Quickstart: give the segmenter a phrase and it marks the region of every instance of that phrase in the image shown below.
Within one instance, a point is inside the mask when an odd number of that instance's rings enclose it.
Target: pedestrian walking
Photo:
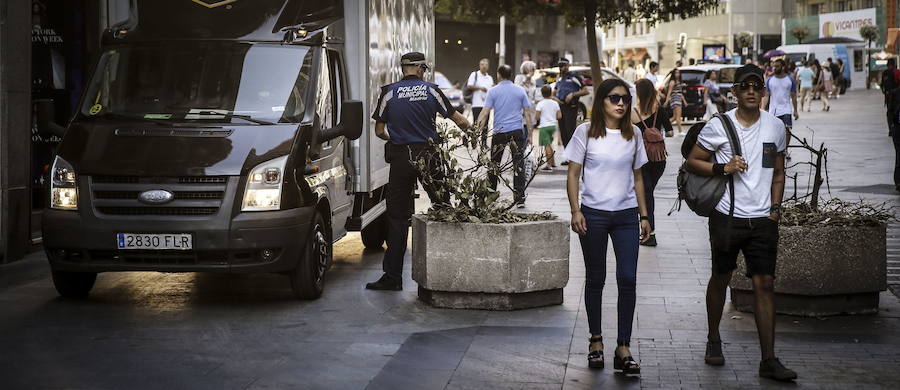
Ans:
[[[526,134],[530,134],[532,129],[532,117],[524,114],[532,107],[524,89],[512,83],[512,69],[507,65],[501,65],[497,71],[498,84],[489,91],[487,95],[484,108],[478,119],[479,126],[486,124],[491,111],[494,111],[493,132],[491,150],[491,157],[492,161],[499,164],[502,160],[505,149],[509,146],[511,151],[514,170],[514,202],[519,209],[524,207],[526,194],[525,161]],[[492,189],[496,189],[498,181],[497,173],[491,171],[488,177]]]
[[[627,81],[631,83],[635,83],[637,79],[637,72],[635,68],[635,64],[634,61],[629,60],[626,67],[623,72],[623,78]]]
[[[830,75],[825,74],[830,74],[830,70],[824,70],[819,61],[815,59],[813,69],[816,75],[814,88],[815,94],[822,102],[822,111],[830,111],[830,107],[828,98],[828,94],[826,90],[826,85],[825,81],[827,77],[830,81]]]
[[[649,70],[644,77],[652,82],[655,89],[659,82],[657,74],[659,70],[659,64],[656,62],[649,62]]]
[[[682,123],[682,111],[685,104],[684,97],[684,90],[686,86],[681,77],[681,71],[677,67],[673,72],[667,87],[666,100],[665,104],[670,110],[671,114],[677,125],[678,129],[678,135],[683,136],[684,135]]]
[[[539,135],[539,145],[544,148],[544,153],[547,159],[545,166],[541,169],[545,171],[552,171],[556,166],[554,157],[555,153],[553,146],[554,136],[558,128],[558,123],[562,116],[559,104],[555,100],[550,98],[552,94],[552,88],[546,85],[540,89],[543,97],[536,105],[536,112],[535,119],[538,123]]]
[[[804,65],[797,73],[797,78],[800,85],[800,111],[803,111],[805,106],[807,112],[811,111],[812,90],[814,85],[813,83],[815,74],[812,68],[812,62],[808,61]]]
[[[631,122],[631,97],[627,82],[619,79],[606,79],[597,88],[590,122],[579,125],[565,153],[568,162],[567,193],[572,212],[571,227],[579,236],[586,268],[585,303],[590,332],[588,362],[591,368],[603,368],[604,364],[601,322],[602,296],[606,275],[607,242],[611,237],[616,259],[616,276],[618,288],[618,309],[617,346],[614,356],[614,368],[626,374],[640,374],[640,366],[629,349],[636,298],[636,278],[639,242],[649,240],[651,230],[647,211],[641,167],[648,162],[640,131]]]
[[[842,95],[845,93],[849,85],[850,81],[844,74],[845,70],[845,63],[841,58],[837,59],[838,69],[838,73],[840,76],[840,81],[839,85],[840,87],[839,94]]]
[[[900,70],[896,66],[896,58],[889,58],[887,64],[886,69],[882,71],[880,87],[882,92],[884,95],[885,106],[889,106],[891,96],[894,89],[900,87]]]
[[[833,86],[832,90],[831,97],[838,100],[840,94],[843,77],[839,66],[836,61],[832,61],[832,58],[828,58],[827,62],[832,74]]]
[[[672,126],[669,119],[660,109],[658,92],[651,81],[647,79],[640,79],[635,86],[637,92],[638,102],[632,115],[632,121],[641,131],[644,147],[649,160],[641,169],[650,227],[651,231],[649,239],[640,244],[653,247],[658,245],[655,227],[655,189],[666,168],[666,159],[667,155],[663,130],[667,133],[672,133]]]
[[[514,83],[524,89],[526,93],[526,95],[533,104],[542,99],[540,88],[537,87],[534,81],[533,77],[536,70],[536,64],[531,61],[524,61],[520,67],[520,74],[515,76]]]
[[[562,112],[562,118],[560,122],[560,132],[562,137],[563,145],[567,146],[577,125],[578,113],[579,109],[578,104],[579,98],[589,94],[589,91],[585,84],[583,79],[579,74],[569,71],[569,61],[565,58],[560,58],[557,63],[559,70],[559,77],[555,86],[554,97],[560,105]]]
[[[730,111],[720,120],[709,121],[702,129],[687,161],[688,168],[695,173],[703,176],[732,175],[727,192],[733,195],[723,196],[709,219],[709,231],[712,256],[712,274],[707,287],[706,299],[708,319],[708,339],[705,356],[708,365],[723,365],[722,340],[719,329],[728,287],[739,253],[743,254],[752,283],[756,302],[754,312],[761,349],[759,376],[787,381],[795,379],[798,374],[784,366],[776,356],[774,348],[775,325],[774,282],[778,249],[778,223],[781,218],[781,203],[785,184],[784,155],[787,144],[784,124],[773,115],[759,109],[765,88],[763,70],[753,65],[746,65],[736,70],[733,91],[738,100],[738,107]],[[735,128],[742,153],[734,153],[735,147],[730,143],[725,121]]]
[[[469,127],[469,122],[463,115],[456,111],[438,86],[422,80],[425,71],[429,68],[424,54],[417,52],[403,54],[400,64],[404,76],[400,81],[382,87],[379,99],[372,117],[376,122],[375,134],[386,141],[385,158],[390,165],[389,177],[385,195],[387,208],[386,215],[388,228],[386,249],[383,260],[383,275],[378,281],[366,284],[366,289],[401,291],[402,287],[402,271],[411,217],[414,210],[414,187],[417,180],[422,180],[413,164],[420,159],[437,159],[441,156],[429,146],[429,142],[440,140],[435,123],[437,113],[452,120],[460,127]],[[450,203],[449,194],[440,196],[423,182],[423,186],[433,204]],[[437,178],[441,173],[434,171],[429,174]]]
[[[494,78],[488,73],[489,69],[489,61],[486,57],[479,61],[479,69],[471,73],[468,78],[466,84],[466,90],[471,93],[471,103],[473,118],[473,122],[477,121],[484,106],[487,92],[490,88],[494,86]]]
[[[706,112],[704,116],[704,121],[708,121],[714,115],[719,112],[719,102],[723,99],[720,93],[718,82],[718,73],[715,71],[709,71],[703,85],[703,100],[706,107]]]
[[[900,192],[900,88],[894,88],[891,92],[887,113],[889,130],[889,135],[892,139],[892,142],[895,149],[895,165],[893,178],[896,192]]]
[[[793,120],[799,119],[799,115],[797,107],[797,88],[794,79],[786,72],[785,63],[782,59],[776,59],[773,64],[773,75],[765,83],[767,94],[762,98],[763,102],[762,107],[768,107],[768,111],[783,122],[789,134],[792,127]]]

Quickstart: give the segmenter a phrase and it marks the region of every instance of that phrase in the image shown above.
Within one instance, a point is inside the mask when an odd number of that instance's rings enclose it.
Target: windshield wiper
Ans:
[[[244,120],[261,125],[273,125],[277,123],[275,123],[268,121],[254,118],[249,115],[239,114],[227,114],[226,117],[231,117],[240,119]]]
[[[128,115],[110,112],[108,112],[101,115],[91,116],[87,116],[89,119],[106,118],[124,120],[132,120],[144,122],[148,122],[163,125],[169,127],[175,126],[173,123],[165,120],[149,118],[144,118],[146,117]]]

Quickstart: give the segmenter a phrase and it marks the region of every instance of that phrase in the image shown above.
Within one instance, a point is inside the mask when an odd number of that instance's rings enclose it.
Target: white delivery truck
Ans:
[[[847,89],[865,88],[866,77],[865,64],[866,57],[865,52],[865,42],[849,42],[840,44],[832,43],[802,44],[784,45],[777,48],[786,53],[786,60],[793,62],[813,60],[817,60],[823,64],[829,58],[836,62],[839,58],[845,63],[843,75],[844,79],[850,81]]]
[[[325,272],[332,263],[332,245],[349,231],[361,231],[366,247],[381,247],[386,236],[384,191],[389,169],[383,158],[383,141],[374,136],[370,116],[382,84],[400,80],[399,57],[406,51],[421,51],[433,62],[433,2],[416,0],[132,0],[131,19],[106,31],[92,78],[86,88],[79,111],[68,125],[51,171],[50,205],[43,218],[43,237],[56,289],[63,296],[84,296],[91,290],[98,272],[114,271],[207,272],[275,272],[288,274],[295,297],[314,300],[322,293]]]

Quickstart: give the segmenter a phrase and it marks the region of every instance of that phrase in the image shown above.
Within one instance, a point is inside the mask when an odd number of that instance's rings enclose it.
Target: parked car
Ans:
[[[461,113],[463,113],[465,109],[465,103],[462,90],[454,86],[445,75],[440,72],[434,71],[434,83],[441,89],[444,94],[450,101],[455,110]]]
[[[584,96],[579,99],[579,112],[578,123],[582,122],[590,118],[591,109],[593,105],[594,84],[592,78],[592,74],[590,66],[578,65],[570,65],[570,71],[579,73],[583,77],[586,86],[589,86],[589,94]],[[533,79],[538,89],[547,84],[554,86],[559,74],[559,67],[548,68],[536,70]],[[623,79],[615,73],[612,69],[606,68],[601,68],[601,72],[604,80],[613,78],[623,80],[628,84],[631,95],[636,97],[636,90],[634,84]]]
[[[682,111],[684,118],[697,120],[702,118],[707,110],[703,101],[703,84],[706,80],[709,72],[715,70],[718,74],[718,85],[721,93],[726,100],[726,111],[736,107],[737,102],[735,97],[731,93],[731,89],[734,79],[734,74],[736,70],[741,65],[729,64],[702,64],[704,65],[687,66],[681,67],[682,80],[687,87],[684,93],[686,106]],[[669,72],[664,79],[659,88],[664,97],[673,72]]]

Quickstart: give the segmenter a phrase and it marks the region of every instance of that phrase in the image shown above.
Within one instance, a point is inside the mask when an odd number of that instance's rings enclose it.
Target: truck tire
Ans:
[[[361,238],[366,249],[383,249],[387,234],[387,223],[386,216],[383,214],[374,221],[361,230]]]
[[[96,281],[97,273],[89,272],[75,272],[55,271],[52,271],[52,279],[55,287],[60,296],[71,298],[82,298],[88,295]]]
[[[319,298],[323,292],[324,284],[324,274],[329,264],[332,253],[332,243],[328,236],[327,230],[324,219],[320,213],[316,213],[313,224],[305,243],[305,248],[296,267],[290,274],[290,280],[293,294],[297,299],[312,300]]]

